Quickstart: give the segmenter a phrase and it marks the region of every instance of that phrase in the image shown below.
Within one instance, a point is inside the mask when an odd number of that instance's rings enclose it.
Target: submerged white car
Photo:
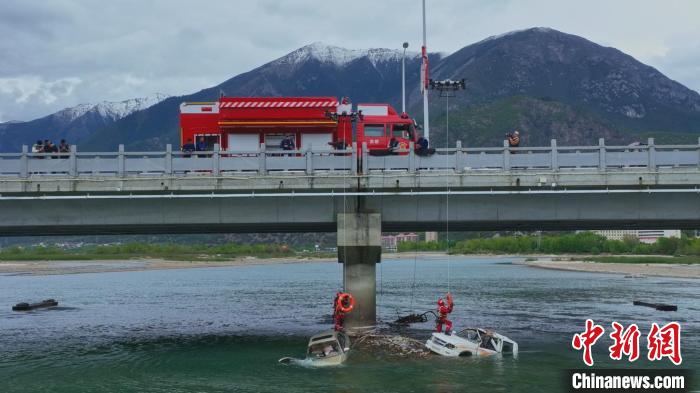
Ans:
[[[307,355],[305,359],[298,359],[287,357],[279,359],[279,363],[316,367],[334,366],[342,364],[347,359],[350,348],[350,340],[346,333],[333,330],[329,330],[315,335],[310,338],[307,348]]]
[[[456,333],[454,332],[448,335],[443,333],[432,333],[431,337],[426,343],[426,347],[431,351],[440,355],[449,357],[470,356],[488,356],[500,353],[512,353],[514,357],[517,357],[518,349],[518,344],[507,337],[488,330],[477,328],[466,328]]]

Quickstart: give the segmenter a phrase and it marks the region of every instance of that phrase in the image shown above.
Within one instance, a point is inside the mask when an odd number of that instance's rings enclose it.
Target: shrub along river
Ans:
[[[612,361],[608,356],[610,322],[637,323],[642,331],[640,346],[642,358],[646,358],[646,337],[651,323],[681,322],[683,369],[700,370],[700,280],[661,278],[626,278],[621,275],[546,270],[511,264],[516,258],[491,259],[464,257],[419,258],[414,265],[413,258],[385,260],[377,267],[378,315],[386,323],[401,314],[433,310],[436,299],[450,289],[457,303],[451,317],[457,330],[469,326],[489,327],[519,342],[520,353],[517,359],[510,357],[444,359],[436,356],[418,360],[387,358],[373,353],[354,351],[345,365],[334,369],[313,369],[277,364],[278,357],[303,356],[308,336],[330,327],[331,298],[342,285],[342,264],[316,263],[42,276],[0,276],[0,392],[300,392],[314,391],[361,392],[561,391],[565,388],[564,369],[584,367],[580,352],[571,349],[571,335],[582,331],[587,317],[606,327],[606,335],[594,346],[595,367],[631,367],[627,361]],[[16,302],[54,298],[60,302],[59,308],[26,312],[11,312]],[[634,299],[678,304],[678,312],[663,312],[631,305]],[[427,321],[401,333],[424,341],[434,326]],[[641,358],[632,367],[674,368],[668,359],[651,363]]]

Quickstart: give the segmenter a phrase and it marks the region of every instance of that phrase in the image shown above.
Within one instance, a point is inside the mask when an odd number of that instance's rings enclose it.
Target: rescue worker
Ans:
[[[340,298],[341,292],[337,292],[333,302],[334,308],[333,318],[334,326],[334,331],[342,331],[344,323],[345,312],[341,310],[341,305],[339,300]],[[344,304],[343,302],[343,307],[350,306],[347,302],[347,297]]]
[[[281,149],[286,151],[293,150],[295,149],[295,145],[294,142],[290,136],[285,136],[285,138],[281,141],[280,146]]]
[[[515,131],[506,135],[508,142],[510,148],[515,148],[519,147],[520,141],[519,131],[515,130]]]
[[[451,293],[447,293],[447,306],[441,297],[439,298],[437,303],[438,305],[438,316],[436,324],[436,332],[442,332],[443,325],[445,325],[445,334],[449,335],[452,329],[452,322],[446,318],[453,310],[453,301]]]

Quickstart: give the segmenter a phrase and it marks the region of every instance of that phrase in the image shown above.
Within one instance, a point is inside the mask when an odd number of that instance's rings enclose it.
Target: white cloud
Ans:
[[[213,0],[200,4],[187,0],[169,0],[102,2],[91,0],[1,0],[0,6],[0,86],[0,106],[6,118],[26,120],[83,102],[116,101],[160,92],[175,95],[187,94],[208,87],[279,57],[303,45],[317,41],[355,49],[374,47],[400,47],[402,42],[409,41],[412,49],[420,48],[421,34],[420,0],[358,0],[340,5],[321,0],[254,0],[245,1]],[[448,0],[428,1],[428,44],[431,51],[453,51],[491,35],[536,26],[545,26],[581,36],[604,45],[613,46],[651,65],[689,87],[699,90],[697,48],[687,43],[700,41],[700,1],[690,0],[659,2],[633,0],[591,0],[584,2],[553,0]]]
[[[33,101],[37,101],[44,104],[50,104],[54,103],[60,98],[71,96],[76,86],[80,84],[81,80],[76,77],[61,78],[51,81],[44,81],[42,77],[38,76],[22,76],[14,78],[0,78],[0,94],[7,95],[11,97],[16,104],[25,104]]]

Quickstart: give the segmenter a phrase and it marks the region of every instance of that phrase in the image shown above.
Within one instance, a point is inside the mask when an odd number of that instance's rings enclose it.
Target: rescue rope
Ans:
[[[447,268],[448,272],[447,277],[447,283],[448,293],[450,292],[451,286],[451,271],[450,248],[449,225],[449,173],[445,176],[446,182],[446,246]],[[446,96],[446,149],[449,149],[449,93]],[[449,155],[447,150],[445,156],[446,163],[445,167],[449,169]]]
[[[411,296],[410,307],[411,313],[414,309],[414,305],[415,289],[416,281],[417,261],[418,243],[419,241],[418,236],[416,236],[414,246],[414,253],[413,276],[411,290]],[[418,207],[416,204],[416,222],[418,222]]]

